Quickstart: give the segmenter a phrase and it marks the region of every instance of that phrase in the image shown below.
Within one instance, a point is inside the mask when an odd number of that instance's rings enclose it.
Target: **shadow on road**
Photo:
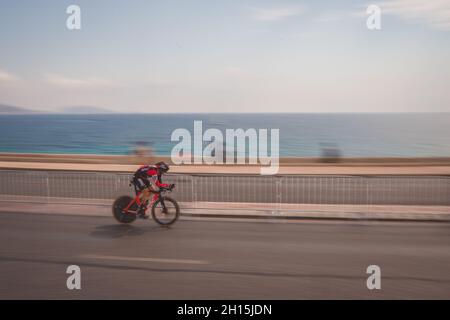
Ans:
[[[114,224],[112,225],[104,225],[96,227],[95,230],[90,233],[91,236],[97,238],[119,238],[133,236],[140,236],[146,233],[151,232],[158,232],[167,231],[167,228],[163,228],[158,226],[147,226],[144,228],[131,225]]]

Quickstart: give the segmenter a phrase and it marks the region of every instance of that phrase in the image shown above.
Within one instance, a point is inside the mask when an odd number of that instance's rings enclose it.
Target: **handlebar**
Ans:
[[[175,188],[175,184],[171,184],[167,187],[164,187],[164,189],[166,189],[170,191],[171,191]]]
[[[167,187],[160,187],[160,190],[163,191],[171,191],[175,188],[175,184],[172,184]]]

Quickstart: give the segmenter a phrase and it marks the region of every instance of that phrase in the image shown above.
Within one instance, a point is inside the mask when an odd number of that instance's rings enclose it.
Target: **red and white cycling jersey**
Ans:
[[[170,184],[165,184],[161,182],[161,176],[162,175],[158,174],[158,170],[157,167],[149,165],[144,165],[137,170],[134,175],[134,180],[137,180],[138,183],[141,184],[141,188],[144,185],[151,188],[153,192],[154,191],[159,191],[159,187],[168,187],[169,185]]]

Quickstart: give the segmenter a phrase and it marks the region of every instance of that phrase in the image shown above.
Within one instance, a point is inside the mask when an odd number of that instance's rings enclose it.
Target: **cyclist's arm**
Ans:
[[[171,184],[167,184],[163,183],[159,180],[157,171],[153,169],[152,169],[147,172],[147,174],[150,178],[151,176],[151,181],[158,187],[169,187],[170,185]]]
[[[160,179],[156,179],[155,184],[159,187],[169,187],[170,185],[171,184],[162,183],[158,180]]]

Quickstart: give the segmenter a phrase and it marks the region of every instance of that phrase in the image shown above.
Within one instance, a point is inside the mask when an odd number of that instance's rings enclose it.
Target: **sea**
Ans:
[[[203,129],[214,128],[221,130],[225,137],[225,129],[279,129],[280,156],[289,157],[314,157],[321,156],[325,150],[338,150],[340,155],[346,157],[441,157],[450,156],[450,113],[337,113],[333,114],[315,113],[213,114],[204,114],[72,114],[0,115],[0,152],[64,154],[99,154],[122,155],[130,154],[135,150],[137,145],[147,145],[158,155],[170,155],[172,148],[179,142],[171,140],[171,134],[175,129],[182,128],[189,130],[193,136],[194,121],[202,121]]]

